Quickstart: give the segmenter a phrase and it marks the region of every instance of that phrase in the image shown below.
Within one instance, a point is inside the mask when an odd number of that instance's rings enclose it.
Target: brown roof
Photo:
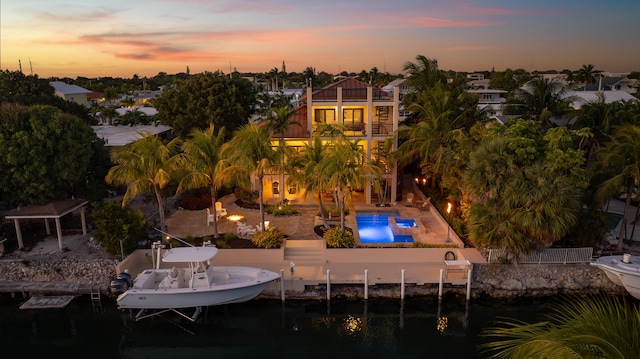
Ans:
[[[77,199],[64,199],[66,200],[53,201],[44,205],[32,205],[22,206],[12,210],[5,215],[5,219],[24,218],[59,218],[87,204],[89,201]]]

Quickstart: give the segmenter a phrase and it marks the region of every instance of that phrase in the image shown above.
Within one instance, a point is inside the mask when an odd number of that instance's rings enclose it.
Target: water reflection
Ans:
[[[56,354],[75,357],[112,358],[174,357],[261,358],[424,358],[477,357],[476,346],[481,340],[477,335],[483,327],[491,325],[498,316],[509,316],[510,307],[518,319],[527,320],[523,313],[544,312],[516,303],[511,306],[493,302],[465,304],[464,298],[445,298],[440,302],[435,298],[356,301],[331,301],[288,302],[255,300],[244,304],[205,308],[196,324],[168,314],[135,322],[135,312],[119,311],[113,304],[104,303],[102,311],[94,311],[90,302],[74,300],[70,306],[61,310],[21,311],[15,303],[0,305],[0,345],[3,349],[3,357],[31,357],[45,355],[52,358]]]

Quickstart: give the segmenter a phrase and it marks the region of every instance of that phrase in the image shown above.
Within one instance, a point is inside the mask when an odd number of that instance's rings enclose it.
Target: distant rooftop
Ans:
[[[58,81],[53,81],[49,83],[55,90],[55,91],[65,95],[82,94],[90,94],[93,92],[91,91],[76,85],[68,84],[64,82]]]
[[[141,138],[140,132],[147,132],[156,135],[171,131],[171,127],[167,126],[159,125],[118,126],[117,126],[100,125],[102,126],[92,126],[97,136],[106,141],[106,146],[110,146],[115,147],[120,146],[124,146]]]

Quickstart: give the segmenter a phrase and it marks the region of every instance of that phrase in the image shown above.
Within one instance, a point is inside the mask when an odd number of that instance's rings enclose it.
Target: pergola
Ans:
[[[62,234],[60,218],[76,210],[80,209],[82,226],[82,233],[87,234],[85,214],[85,206],[89,201],[77,199],[68,199],[64,200],[54,201],[44,205],[34,205],[22,206],[12,210],[5,216],[5,219],[13,219],[15,227],[19,249],[24,248],[20,226],[20,219],[44,219],[47,236],[51,234],[49,219],[51,218],[55,219],[59,248],[61,251],[63,247],[62,242]]]

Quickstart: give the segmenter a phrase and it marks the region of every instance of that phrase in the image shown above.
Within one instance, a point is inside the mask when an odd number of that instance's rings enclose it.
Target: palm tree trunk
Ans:
[[[326,229],[330,228],[326,218],[326,215],[324,210],[324,206],[322,200],[322,195],[321,191],[318,191],[318,195],[320,211],[321,217],[323,221],[323,225]]]
[[[213,213],[213,222],[214,238],[218,238],[219,237],[218,228],[217,212],[215,204],[217,200],[216,195],[216,191],[215,186],[211,186],[210,188],[210,192],[212,203],[212,207],[213,209],[211,213]]]
[[[166,232],[167,230],[165,223],[165,218],[164,207],[160,188],[159,187],[154,185],[154,190],[156,197],[156,198],[158,205],[159,216],[160,222],[160,226],[161,230]]]
[[[261,176],[258,176],[259,183],[258,187],[259,191],[259,206],[261,222],[261,227],[264,231],[265,227],[265,218],[264,205],[263,196],[264,198],[263,191],[263,175],[259,175]]]

